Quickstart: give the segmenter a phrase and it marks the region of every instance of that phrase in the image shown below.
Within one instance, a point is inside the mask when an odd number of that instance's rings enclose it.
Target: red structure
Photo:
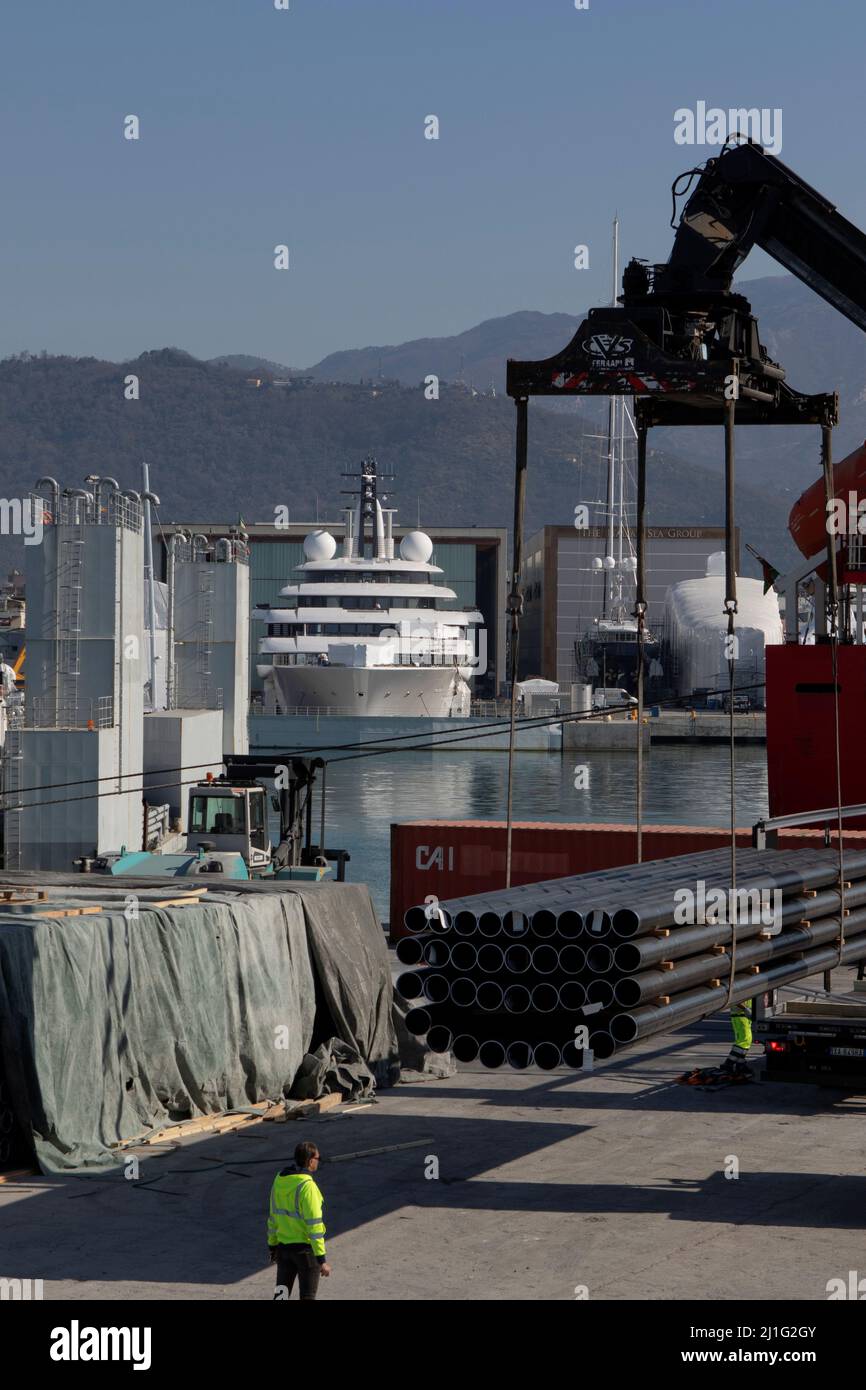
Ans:
[[[828,644],[808,646],[790,645],[766,648],[766,702],[769,811],[771,817],[834,806],[837,802],[834,706],[831,651]],[[862,803],[866,786],[866,646],[840,645],[838,651],[839,714],[842,792],[842,804]],[[866,820],[846,820],[846,827],[865,826]]]
[[[793,540],[805,557],[809,558],[826,550],[827,543],[826,510],[823,478],[818,478],[800,497],[791,510],[788,525]],[[866,497],[866,442],[836,465],[833,470],[833,496],[848,504],[852,493],[858,498]],[[823,577],[823,567],[819,573]]]

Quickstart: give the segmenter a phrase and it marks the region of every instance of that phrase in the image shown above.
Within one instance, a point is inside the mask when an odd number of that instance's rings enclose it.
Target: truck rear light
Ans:
[[[787,1051],[788,1045],[786,1041],[770,1040],[767,1045],[769,1051],[777,1053],[781,1053]]]

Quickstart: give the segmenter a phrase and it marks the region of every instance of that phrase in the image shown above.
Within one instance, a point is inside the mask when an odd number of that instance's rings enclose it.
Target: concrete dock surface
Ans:
[[[270,1299],[275,1271],[267,1262],[265,1223],[270,1183],[302,1137],[314,1139],[326,1160],[320,1168],[332,1277],[322,1281],[320,1298],[359,1300],[691,1299],[826,1300],[828,1280],[866,1271],[863,1234],[866,1188],[863,1159],[866,1101],[811,1087],[757,1083],[706,1093],[675,1083],[680,1072],[721,1062],[731,1041],[728,1021],[722,1016],[638,1045],[590,1073],[488,1071],[472,1065],[449,1079],[416,1079],[381,1093],[374,1107],[183,1141],[177,1150],[141,1158],[137,1181],[118,1173],[31,1179],[0,1185],[3,1276],[43,1280],[46,1300]],[[391,1152],[334,1162],[327,1159],[393,1145]],[[833,976],[839,994],[851,987],[852,970]]]

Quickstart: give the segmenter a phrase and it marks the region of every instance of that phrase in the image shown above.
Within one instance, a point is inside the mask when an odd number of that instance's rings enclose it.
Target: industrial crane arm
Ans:
[[[838,212],[834,205],[758,144],[744,143],[728,146],[721,155],[707,163],[683,210],[670,258],[665,265],[655,267],[653,291],[657,296],[693,292],[728,293],[734,274],[753,246],[759,246],[857,325],[866,331],[866,235]]]

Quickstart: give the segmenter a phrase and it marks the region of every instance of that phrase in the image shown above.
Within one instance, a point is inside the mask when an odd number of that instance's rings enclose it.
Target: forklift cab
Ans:
[[[235,852],[241,854],[251,874],[256,870],[260,871],[271,863],[272,851],[267,832],[265,789],[259,784],[231,785],[221,781],[209,780],[193,786],[190,791],[186,849],[193,852],[203,849],[219,852]]]

